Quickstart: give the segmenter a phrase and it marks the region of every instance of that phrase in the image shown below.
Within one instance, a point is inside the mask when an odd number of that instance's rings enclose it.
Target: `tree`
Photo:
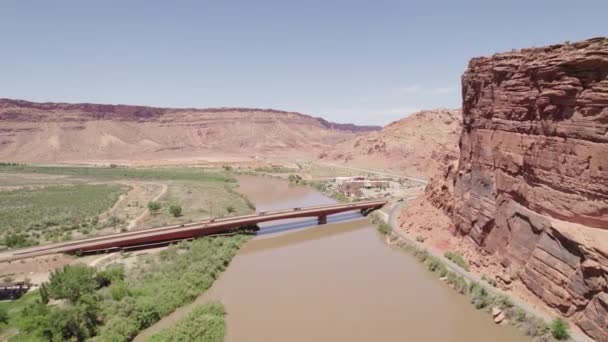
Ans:
[[[169,213],[175,217],[177,217],[181,216],[182,211],[182,207],[178,205],[171,205],[169,208]]]
[[[148,208],[151,213],[156,214],[160,209],[161,208],[161,204],[159,202],[153,201],[149,201],[147,205]]]
[[[76,303],[84,294],[92,294],[97,287],[97,282],[95,278],[96,272],[95,268],[84,265],[65,265],[62,269],[58,269],[52,272],[49,279],[48,289],[49,297],[57,299],[67,299],[72,303]]]

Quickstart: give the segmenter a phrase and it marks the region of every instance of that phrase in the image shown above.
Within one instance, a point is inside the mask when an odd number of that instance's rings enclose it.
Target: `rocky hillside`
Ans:
[[[0,160],[24,162],[76,162],[102,160],[176,159],[198,157],[219,157],[227,155],[249,156],[268,153],[314,153],[325,147],[351,138],[358,133],[379,129],[378,127],[365,127],[348,124],[338,124],[298,113],[259,109],[233,108],[203,109],[179,109],[121,105],[47,103],[35,103],[17,100],[0,99]]]
[[[352,138],[326,150],[318,157],[323,160],[339,162],[350,165],[371,168],[385,168],[399,171],[410,176],[422,178],[428,178],[437,172],[441,172],[446,165],[458,158],[458,147],[457,143],[461,128],[460,110],[438,109],[417,112],[405,118],[388,125],[381,130]]]
[[[449,214],[458,233],[469,237],[486,252],[499,257],[504,268],[516,275],[526,288],[550,306],[571,319],[584,331],[599,341],[608,341],[608,38],[598,38],[575,43],[536,48],[472,59],[462,78],[463,96],[463,128],[460,140],[461,149],[459,163],[446,172],[446,183],[433,183],[427,190],[430,200]]]

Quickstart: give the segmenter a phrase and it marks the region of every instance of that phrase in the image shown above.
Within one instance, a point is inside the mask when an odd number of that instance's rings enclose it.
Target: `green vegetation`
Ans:
[[[19,334],[10,339],[18,341],[39,341],[43,340],[58,341],[70,340],[79,341],[95,336],[98,329],[98,317],[101,313],[102,302],[99,293],[102,288],[109,285],[124,275],[121,268],[99,272],[94,268],[83,265],[68,266],[52,272],[48,283],[44,283],[39,291],[27,294],[18,300],[9,303],[2,309],[10,311],[10,318],[8,324],[19,329]],[[48,305],[50,299],[58,300],[60,304]]]
[[[489,278],[486,274],[482,274],[481,280],[486,282],[493,287],[496,287],[497,285],[496,281],[493,279]]]
[[[471,270],[470,269],[468,262],[465,260],[461,254],[457,252],[448,251],[443,255],[449,260],[450,260],[460,267],[467,271]]]
[[[19,330],[18,334],[12,337],[11,341],[66,340],[80,341],[96,336],[99,341],[127,341],[177,308],[190,302],[207,289],[226,267],[239,248],[250,237],[240,234],[231,236],[207,237],[190,242],[183,242],[172,246],[158,254],[139,256],[134,266],[126,276],[122,268],[114,266],[101,271],[83,265],[67,266],[52,273],[48,283],[38,291],[27,294],[18,300],[0,304],[0,309],[8,313],[8,325]],[[201,326],[189,332],[194,327],[187,322],[167,334],[174,336],[191,333],[195,336],[219,336],[223,331],[214,319],[206,328]],[[205,314],[220,315],[215,306]],[[206,321],[208,317],[193,318],[195,324]],[[60,302],[50,305],[49,298]]]
[[[379,227],[384,224],[377,214],[371,214],[370,218],[372,223],[378,226],[378,231],[384,235],[388,236],[390,241],[396,246],[405,251],[412,254],[417,260],[425,264],[427,270],[436,274],[444,280],[453,289],[459,293],[468,296],[471,303],[478,309],[488,312],[495,307],[500,308],[504,313],[508,322],[523,331],[526,335],[541,338],[546,341],[552,336],[556,339],[569,339],[569,333],[567,323],[560,319],[554,320],[550,328],[543,319],[528,314],[522,309],[515,306],[508,296],[500,294],[495,295],[489,292],[485,286],[478,282],[468,281],[463,277],[452,271],[438,258],[430,255],[426,250],[412,243],[399,239],[391,229]],[[445,257],[451,260],[460,267],[465,268],[461,265],[469,266],[459,254],[448,252]],[[457,260],[462,259],[462,265]]]
[[[296,172],[297,170],[298,169],[289,168],[282,166],[268,166],[266,167],[258,167],[254,169],[255,172],[276,173],[285,173]]]
[[[189,341],[214,342],[220,342],[224,340],[225,330],[225,311],[222,303],[212,302],[203,305],[195,309],[183,320],[176,325],[161,332],[153,336],[150,340],[151,342],[160,341],[166,342]]]
[[[195,168],[145,168],[109,167],[89,167],[67,166],[56,167],[46,166],[20,165],[0,165],[0,173],[4,172],[11,173],[34,173],[56,175],[65,175],[110,180],[128,179],[141,180],[172,180],[193,181],[216,182],[236,182],[235,178],[225,173],[207,171]]]
[[[0,191],[0,232],[3,236],[2,240],[4,245],[10,248],[17,247],[23,247],[43,241],[56,241],[63,237],[71,236],[72,231],[84,229],[97,229],[97,216],[110,208],[118,199],[121,194],[127,192],[129,187],[121,185],[91,184],[81,184],[79,185],[56,185],[30,189],[29,188],[4,191]]]
[[[127,275],[126,281],[132,294],[126,296],[119,301],[111,301],[105,310],[108,320],[100,332],[101,341],[121,341],[131,339],[141,330],[146,328],[174,310],[178,307],[190,302],[203,292],[207,290],[220,273],[227,267],[230,261],[240,247],[249,238],[243,234],[233,236],[211,237],[202,238],[191,242],[183,242],[173,246],[157,255],[148,255],[141,258],[138,266]]]
[[[147,205],[148,210],[153,214],[155,214],[161,209],[161,205],[159,202],[155,201],[149,201]]]
[[[557,318],[552,321],[550,329],[551,329],[551,333],[554,338],[558,340],[567,340],[570,338],[569,327],[567,322],[560,318]]]
[[[182,207],[180,205],[176,204],[173,204],[169,206],[169,212],[173,217],[177,217],[181,216],[182,211]]]
[[[378,223],[377,228],[378,230],[381,234],[386,235],[392,232],[392,227],[388,224],[383,222],[379,224]]]

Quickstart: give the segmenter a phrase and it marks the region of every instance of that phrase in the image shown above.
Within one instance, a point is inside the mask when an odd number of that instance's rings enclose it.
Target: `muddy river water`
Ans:
[[[483,341],[529,341],[515,328],[495,325],[489,315],[474,309],[464,296],[459,295],[424,269],[423,265],[406,253],[387,246],[367,219],[355,219],[311,228],[295,229],[258,236],[245,245],[209,291],[198,298],[193,304],[182,307],[140,335],[137,340],[141,340],[183,318],[197,305],[209,300],[219,300],[226,306],[227,341]],[[240,177],[240,190],[255,203],[259,211],[329,203],[335,202],[310,188],[291,186],[285,182],[259,177]],[[276,231],[291,226],[269,223]]]

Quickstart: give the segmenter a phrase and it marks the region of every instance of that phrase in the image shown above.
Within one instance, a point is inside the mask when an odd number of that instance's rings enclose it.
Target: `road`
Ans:
[[[97,237],[33,247],[10,251],[0,254],[0,262],[59,253],[67,253],[113,251],[128,247],[141,246],[156,246],[161,243],[166,243],[208,235],[226,233],[238,228],[252,226],[263,222],[306,217],[319,217],[319,223],[325,223],[328,215],[359,210],[376,210],[388,202],[384,200],[364,201],[351,203],[304,207],[287,210],[272,211],[234,217],[217,219],[194,223],[120,233]]]

